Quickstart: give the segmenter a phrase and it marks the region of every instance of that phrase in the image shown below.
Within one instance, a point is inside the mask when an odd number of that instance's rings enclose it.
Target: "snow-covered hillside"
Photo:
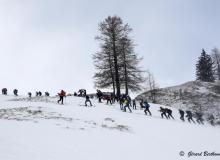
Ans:
[[[97,103],[96,99],[92,99],[93,107],[83,107],[84,99],[76,97],[66,97],[64,105],[60,105],[56,103],[57,97],[48,98],[44,97],[30,99],[23,97],[6,96],[0,95],[0,160],[94,160],[153,160],[159,160],[168,159],[166,160],[188,159],[188,153],[193,152],[210,152],[220,153],[220,143],[219,138],[220,128],[211,126],[208,124],[202,125],[185,123],[179,120],[179,115],[176,109],[174,113],[175,120],[169,120],[161,119],[158,111],[160,105],[151,104],[152,117],[144,115],[143,110],[133,110],[133,113],[121,112],[118,104],[111,106],[104,103]],[[204,157],[204,155],[191,158],[190,159],[202,160],[205,159],[220,160],[220,156],[214,156]],[[180,156],[181,151],[185,152],[185,156]]]
[[[220,123],[220,82],[213,83],[197,81],[191,81],[181,85],[159,89],[155,91],[156,103],[162,104],[174,107],[175,108],[181,108],[186,110],[186,109],[194,111],[204,112],[207,117],[211,114],[212,114],[219,119],[219,125]],[[146,99],[150,100],[151,92],[149,91],[137,96],[137,99]]]

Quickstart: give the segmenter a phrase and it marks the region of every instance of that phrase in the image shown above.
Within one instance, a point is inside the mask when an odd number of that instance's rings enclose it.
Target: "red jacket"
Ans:
[[[62,97],[66,96],[66,92],[62,90],[59,94],[59,96],[63,96]]]

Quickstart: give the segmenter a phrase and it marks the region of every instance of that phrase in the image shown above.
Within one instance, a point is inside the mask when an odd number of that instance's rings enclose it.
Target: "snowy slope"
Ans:
[[[161,119],[158,111],[159,105],[151,104],[152,117],[144,115],[142,110],[134,110],[133,113],[121,112],[118,104],[111,106],[104,103],[97,103],[96,99],[92,100],[95,107],[83,107],[84,99],[76,97],[66,97],[64,106],[56,104],[57,97],[47,98],[44,97],[31,99],[23,97],[5,96],[0,95],[0,160],[96,160],[132,160],[136,159],[141,160],[147,160],[145,159],[155,160],[170,159],[168,160],[189,159],[187,155],[189,151],[198,152],[208,151],[220,153],[220,144],[219,137],[220,127],[211,127],[208,123],[203,126],[195,124],[184,123],[179,120],[179,116],[176,110],[174,110],[174,116],[177,120],[169,120]],[[220,155],[213,157],[190,157],[190,159],[207,159],[220,160]],[[180,151],[185,151],[185,156],[181,157],[179,154]]]

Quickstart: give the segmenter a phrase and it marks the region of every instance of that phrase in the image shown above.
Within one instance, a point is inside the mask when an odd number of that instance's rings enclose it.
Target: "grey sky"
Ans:
[[[213,47],[219,47],[220,29],[219,31],[220,21],[220,1],[216,0],[133,0],[113,0],[109,1],[99,0],[15,0],[0,0],[0,53],[1,57],[0,78],[0,88],[6,87],[10,89],[18,88],[20,92],[25,93],[28,91],[45,90],[55,93],[61,89],[72,92],[81,88],[85,88],[92,91],[94,86],[92,77],[94,73],[93,63],[91,55],[98,50],[98,43],[93,39],[98,33],[98,23],[109,15],[116,15],[120,17],[133,28],[132,36],[137,46],[135,51],[145,58],[141,64],[144,69],[149,69],[153,72],[156,79],[161,87],[178,84],[195,79],[195,63],[203,48],[209,53]]]

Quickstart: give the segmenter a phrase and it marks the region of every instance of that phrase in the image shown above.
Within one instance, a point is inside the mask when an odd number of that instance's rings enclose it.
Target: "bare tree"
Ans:
[[[214,65],[214,72],[216,73],[214,73],[216,77],[216,79],[220,80],[220,52],[218,48],[214,48],[213,50],[212,48],[212,54],[211,55]]]
[[[146,72],[146,83],[145,90],[149,92],[150,92],[150,96],[149,98],[154,102],[156,102],[156,98],[157,90],[159,87],[160,86],[156,83],[153,73],[148,70]]]

